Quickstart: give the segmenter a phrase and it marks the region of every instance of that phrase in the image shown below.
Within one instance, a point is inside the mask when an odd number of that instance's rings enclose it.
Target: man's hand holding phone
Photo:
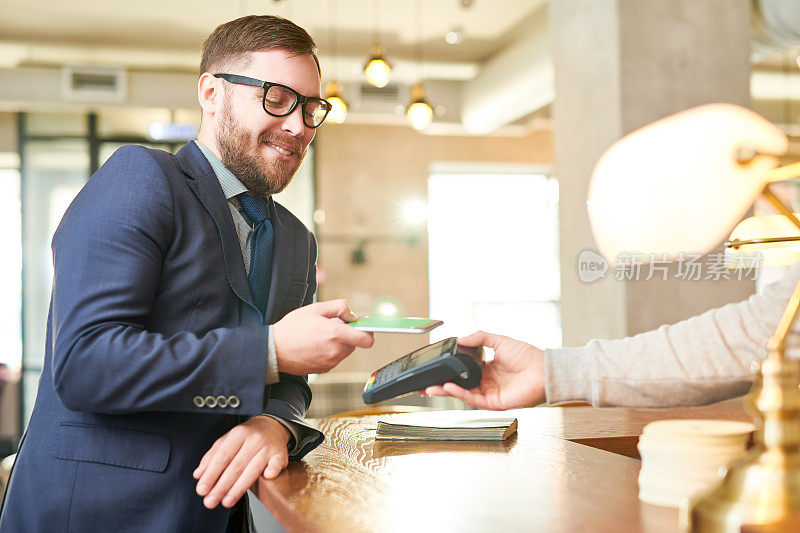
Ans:
[[[357,318],[350,310],[345,299],[313,303],[297,309],[289,313],[282,319],[273,325],[279,372],[300,375],[328,372],[358,347],[365,348],[371,347],[374,341],[373,334],[355,329],[346,324]]]

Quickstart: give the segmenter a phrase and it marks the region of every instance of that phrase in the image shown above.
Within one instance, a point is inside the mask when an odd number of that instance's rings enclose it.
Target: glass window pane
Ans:
[[[474,313],[474,328],[464,333],[470,333],[474,330],[481,329],[486,331],[499,333],[531,343],[538,347],[558,348],[562,345],[560,309],[557,302],[528,302],[507,301],[503,302],[479,302],[475,304]]]
[[[165,109],[118,109],[105,111],[98,115],[98,135],[102,138],[127,137],[138,138],[149,138],[149,128],[153,122],[166,123],[170,122],[170,112]]]
[[[98,115],[98,135],[104,140],[123,140],[127,142],[140,139],[169,140],[175,139],[180,143],[194,137],[199,129],[201,115],[199,111],[156,109],[115,109],[104,111]]]
[[[23,423],[23,432],[30,418],[35,402],[41,371],[40,369],[25,370],[22,375],[23,397],[23,414],[24,418]]]
[[[22,190],[22,218],[24,230],[23,253],[23,266],[25,274],[23,287],[24,311],[24,339],[23,368],[41,369],[44,357],[46,322],[49,304],[53,273],[52,258],[50,246],[53,234],[69,204],[88,178],[89,172],[88,142],[81,140],[28,141],[22,150],[25,163]],[[33,405],[29,403],[35,394],[26,378],[24,401],[24,411],[29,412]]]
[[[314,229],[313,213],[315,208],[314,150],[314,144],[310,145],[307,153],[300,167],[290,183],[284,191],[274,196],[275,200],[285,207],[302,221],[310,231]]]
[[[0,234],[0,247],[3,251],[4,259],[0,264],[0,344],[3,348],[0,352],[0,362],[16,370],[20,368],[22,352],[21,325],[21,279],[22,257],[21,228],[20,178],[18,170],[0,169],[0,226],[3,230]]]
[[[62,136],[84,136],[88,134],[87,127],[87,119],[85,115],[81,113],[31,113],[26,116],[25,120],[26,134],[31,135]]]
[[[118,149],[123,146],[131,144],[130,142],[104,142],[100,143],[99,154],[99,165],[104,164],[113,153]],[[170,146],[168,145],[153,143],[141,143],[137,142],[136,144],[148,147],[169,151]],[[178,147],[183,146],[179,142]]]
[[[11,166],[4,164],[12,155],[18,157],[17,121],[17,117],[15,113],[5,112],[0,112],[0,166]],[[12,166],[18,169],[18,162]]]
[[[199,130],[202,115],[198,105],[198,110],[174,110],[174,122],[181,124],[192,124]]]
[[[558,183],[544,174],[465,174],[434,174],[429,177],[428,210],[430,317],[446,317],[445,325],[431,332],[431,341],[466,334],[482,329],[528,341],[542,347],[556,347],[561,345],[560,317],[559,313],[560,283],[558,234]]]

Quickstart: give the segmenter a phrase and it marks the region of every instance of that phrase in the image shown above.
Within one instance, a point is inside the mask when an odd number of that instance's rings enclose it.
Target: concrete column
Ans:
[[[17,127],[16,114],[9,112],[0,112],[0,152],[7,152],[14,153],[18,151],[17,138]]]
[[[591,170],[604,149],[624,134],[664,116],[706,102],[730,102],[749,106],[750,1],[742,0],[554,0],[549,5],[555,69],[554,140],[556,169],[561,185],[562,320],[565,346],[581,345],[591,338],[617,338],[671,323],[725,303],[741,300],[754,292],[753,281],[693,281],[676,279],[671,273],[668,280],[616,281],[611,269],[604,280],[588,284],[578,278],[577,261],[582,250],[595,248],[584,203]]]

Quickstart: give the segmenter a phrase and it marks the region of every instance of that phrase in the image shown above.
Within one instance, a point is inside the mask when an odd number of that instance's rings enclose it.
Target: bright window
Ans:
[[[476,172],[434,172],[429,178],[428,203],[430,317],[444,320],[445,324],[432,332],[431,341],[451,336],[462,336],[479,329],[520,339],[542,348],[561,347],[559,250],[558,243],[558,183],[544,172]]]
[[[53,234],[69,204],[88,178],[90,165],[88,141],[80,139],[26,140],[23,150],[26,163],[22,194],[23,223],[25,228],[23,246],[23,260],[24,276],[23,295],[24,307],[22,383],[23,418],[26,424],[33,408],[44,358],[46,329],[53,275],[51,244]]]
[[[4,348],[0,352],[0,361],[16,371],[20,370],[22,348],[21,325],[21,274],[22,254],[21,231],[20,178],[19,170],[13,169],[0,169],[0,224],[4,228],[0,235],[0,247],[4,252],[4,259],[0,264],[0,340]]]

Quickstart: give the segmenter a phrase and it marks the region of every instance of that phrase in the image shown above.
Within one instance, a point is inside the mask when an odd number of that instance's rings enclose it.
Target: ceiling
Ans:
[[[547,35],[547,0],[227,0],[138,0],[132,3],[109,0],[0,0],[0,68],[37,67],[59,67],[70,65],[122,67],[131,72],[170,71],[194,82],[202,40],[219,24],[246,14],[272,14],[289,18],[308,30],[319,46],[324,80],[335,78],[345,84],[343,93],[351,102],[351,115],[347,121],[387,124],[404,123],[403,113],[410,85],[424,77],[429,98],[438,111],[434,126],[447,126],[438,133],[486,133],[504,127],[504,134],[526,134],[536,129],[549,127],[549,104],[553,99],[551,54]],[[793,62],[795,47],[781,57],[773,56],[757,66],[762,69],[760,86],[784,92],[766,97],[769,101],[800,100],[800,77]],[[378,38],[384,44],[393,70],[392,83],[378,95],[365,84],[362,69],[371,43]],[[501,97],[526,101],[530,107],[515,110],[516,115],[488,118],[498,114],[486,105],[487,95],[500,90],[506,91]],[[444,34],[455,29],[461,30],[464,39],[458,44],[447,44]],[[196,107],[190,103],[160,103],[162,107],[183,108]],[[787,0],[768,0],[777,6],[793,4]],[[796,91],[784,80],[797,78]],[[783,76],[776,79],[776,70]]]
[[[37,48],[63,47],[72,50],[70,58],[75,60],[75,49],[87,49],[86,60],[97,63],[96,54],[87,53],[89,48],[106,47],[129,50],[128,61],[141,68],[147,67],[147,59],[157,50],[173,58],[174,66],[195,70],[199,57],[199,48],[204,38],[219,24],[246,14],[272,14],[289,18],[307,30],[317,42],[324,57],[335,51],[341,56],[352,56],[362,62],[374,37],[379,36],[387,49],[390,59],[416,60],[421,49],[424,61],[460,63],[481,62],[511,42],[526,18],[546,4],[547,0],[245,0],[223,2],[216,0],[195,0],[191,2],[170,0],[139,0],[135,2],[96,0],[61,2],[50,0],[0,0],[3,16],[0,23],[0,47],[5,62],[15,61],[19,64],[39,64],[55,60],[55,54],[37,54]],[[457,27],[463,32],[463,43],[452,45],[445,43],[444,34]],[[162,62],[153,60],[153,67],[163,66]]]

